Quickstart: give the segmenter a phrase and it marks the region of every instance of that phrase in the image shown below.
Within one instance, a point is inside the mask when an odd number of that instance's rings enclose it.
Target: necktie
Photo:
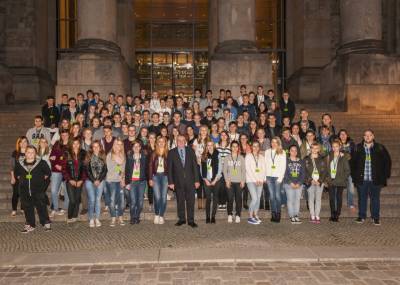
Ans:
[[[185,158],[184,151],[181,147],[181,149],[179,149],[180,158],[183,166],[185,165]]]

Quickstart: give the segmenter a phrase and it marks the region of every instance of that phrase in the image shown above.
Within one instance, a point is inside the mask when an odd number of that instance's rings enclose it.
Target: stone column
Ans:
[[[357,0],[340,0],[340,7],[341,33],[341,46],[338,51],[339,54],[358,53],[382,53],[384,52],[382,37],[382,0],[365,0],[361,1]]]
[[[255,32],[255,0],[218,0],[218,45],[215,50],[218,52],[234,53],[251,52],[257,52],[255,41],[256,37]]]
[[[209,65],[209,86],[214,94],[218,94],[219,89],[230,89],[235,97],[239,95],[240,84],[246,84],[248,92],[252,90],[256,91],[257,85],[262,85],[266,88],[272,88],[272,71],[271,62],[267,55],[259,53],[255,41],[255,0],[213,0],[214,4],[209,6],[210,10],[217,4],[218,24],[218,44],[215,48],[214,52],[210,58]],[[215,33],[210,33],[210,36],[215,35]],[[211,14],[216,12],[209,10]]]
[[[214,53],[216,47],[218,43],[218,1],[208,1],[208,23],[209,21],[208,30],[208,56],[211,57]]]
[[[119,48],[116,43],[117,39],[117,4],[116,0],[79,0],[77,9],[78,15],[78,41],[76,47],[79,49],[105,49],[110,51],[119,52]]]

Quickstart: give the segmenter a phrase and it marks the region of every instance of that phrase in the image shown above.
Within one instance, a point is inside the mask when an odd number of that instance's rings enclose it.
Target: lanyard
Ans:
[[[335,170],[336,172],[337,168],[339,157],[334,157],[333,160],[333,170]]]
[[[314,170],[315,172],[317,170],[318,171],[315,161],[313,157],[311,157],[312,162]]]
[[[256,168],[258,168],[258,162],[259,158],[257,155],[257,160],[253,153],[252,152],[252,154],[253,158],[256,164]]]
[[[236,169],[236,168],[239,156],[237,154],[236,160],[233,159],[233,155],[231,155],[232,160],[233,164],[233,167],[235,171]]]
[[[275,150],[275,152],[273,156],[272,154],[273,152],[271,148],[271,155],[272,165],[275,165],[275,159],[277,154]]]

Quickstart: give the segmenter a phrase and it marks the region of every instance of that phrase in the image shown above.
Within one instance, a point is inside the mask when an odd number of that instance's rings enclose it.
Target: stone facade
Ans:
[[[0,2],[0,61],[2,65],[2,71],[0,75],[0,80],[5,83],[1,89],[0,94],[0,103],[23,103],[43,101],[46,96],[54,94],[55,66],[55,35],[50,35],[51,30],[55,32],[55,8],[54,1],[48,0],[4,0]]]

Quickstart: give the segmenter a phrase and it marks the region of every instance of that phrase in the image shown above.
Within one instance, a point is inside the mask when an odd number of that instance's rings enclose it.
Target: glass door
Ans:
[[[173,73],[174,83],[173,81],[174,89],[174,94],[178,94],[182,92],[185,96],[190,96],[193,91],[193,52],[180,52],[173,54]]]
[[[160,95],[166,95],[168,90],[173,88],[173,53],[153,53],[153,86],[152,90],[158,91]]]

